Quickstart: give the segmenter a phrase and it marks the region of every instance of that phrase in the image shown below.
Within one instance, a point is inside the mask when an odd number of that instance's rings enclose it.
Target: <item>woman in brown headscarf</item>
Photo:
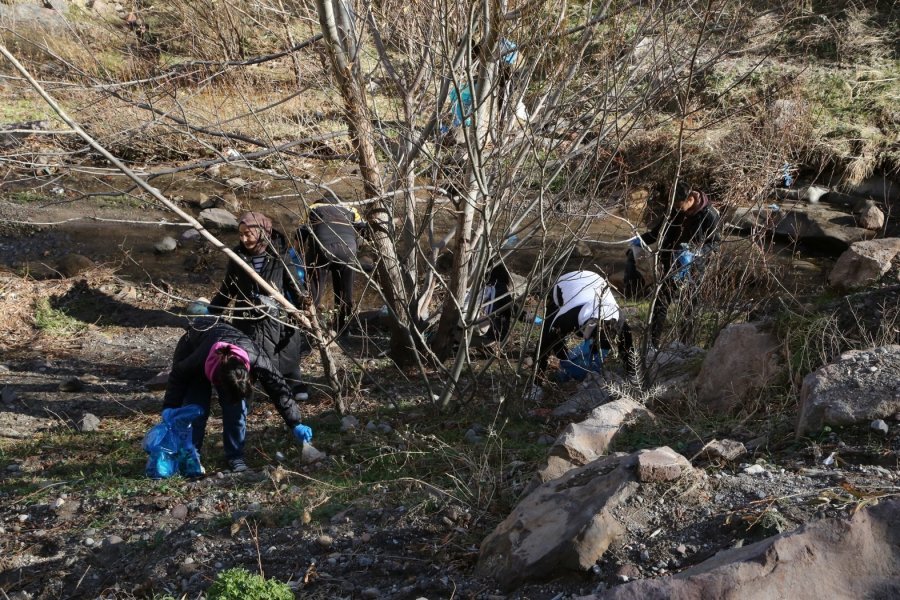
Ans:
[[[250,337],[279,367],[282,374],[291,386],[297,401],[309,399],[306,385],[302,383],[299,362],[305,338],[300,331],[282,323],[277,306],[245,271],[229,261],[224,280],[209,308],[210,314],[222,314],[233,302],[234,306],[230,311],[232,325]],[[284,235],[273,228],[271,219],[259,212],[247,212],[239,219],[239,233],[240,243],[233,251],[242,259],[251,265],[260,276],[286,297],[299,299],[300,285],[288,253],[289,247]]]

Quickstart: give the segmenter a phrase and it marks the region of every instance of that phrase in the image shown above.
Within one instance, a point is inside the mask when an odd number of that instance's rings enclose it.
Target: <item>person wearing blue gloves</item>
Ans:
[[[192,440],[197,449],[201,450],[210,409],[213,386],[215,387],[222,410],[224,452],[229,469],[234,472],[246,471],[248,467],[244,460],[244,450],[248,404],[252,394],[253,383],[258,383],[298,441],[302,443],[312,440],[312,429],[301,423],[300,410],[293,398],[290,387],[264,351],[245,334],[232,326],[210,317],[199,317],[192,320],[187,331],[177,343],[163,403],[163,410],[195,404],[203,408],[203,413],[192,423]]]
[[[546,310],[540,342],[537,352],[538,371],[545,372],[550,354],[554,354],[561,360],[568,360],[566,338],[574,333],[588,344],[590,357],[611,350],[613,342],[617,344],[626,375],[635,379],[635,365],[631,330],[612,293],[610,286],[604,277],[591,271],[584,270],[565,273],[556,280],[546,301]]]

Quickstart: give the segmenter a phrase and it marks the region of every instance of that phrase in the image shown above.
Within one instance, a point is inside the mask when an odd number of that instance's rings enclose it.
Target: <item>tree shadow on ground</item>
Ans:
[[[51,307],[64,313],[75,320],[99,326],[122,326],[171,327],[184,327],[187,322],[184,317],[158,309],[141,308],[120,300],[88,285],[87,281],[79,281],[63,295],[51,297],[50,302]]]

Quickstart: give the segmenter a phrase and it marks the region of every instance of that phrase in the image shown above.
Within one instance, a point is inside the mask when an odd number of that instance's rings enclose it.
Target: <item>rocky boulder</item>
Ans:
[[[800,412],[796,428],[797,436],[818,432],[825,425],[847,425],[892,417],[900,411],[900,345],[890,345],[871,349],[850,351],[842,354],[836,362],[829,364],[806,376],[802,384],[800,396]]]
[[[854,213],[858,226],[868,230],[879,231],[884,227],[885,221],[885,216],[882,210],[871,200],[867,200],[854,209]]]
[[[713,345],[706,355],[696,381],[699,399],[716,410],[731,411],[738,407],[741,402],[767,385],[780,372],[780,344],[773,334],[765,330],[757,323],[730,324],[720,332]]]
[[[780,214],[780,218],[775,226],[775,234],[827,250],[845,249],[855,242],[864,241],[873,237],[874,233],[856,226],[854,218],[850,215],[824,206],[820,204],[815,204],[802,207],[795,207]]]
[[[201,211],[199,215],[198,219],[205,227],[229,230],[236,230],[238,226],[237,218],[232,214],[226,210],[219,208],[209,208]]]
[[[64,256],[57,262],[56,269],[63,277],[68,278],[75,277],[96,267],[95,263],[90,259],[82,255],[76,254],[69,254]]]
[[[538,484],[560,477],[571,469],[579,467],[607,454],[614,438],[626,424],[641,418],[652,418],[652,414],[641,404],[629,398],[622,398],[598,407],[591,412],[587,419],[578,423],[570,424],[557,439],[550,450],[548,458],[543,468],[539,470],[536,477]]]
[[[839,289],[851,289],[863,287],[877,281],[891,268],[892,262],[900,251],[900,238],[886,238],[851,244],[849,249],[840,256],[829,275],[829,284]]]
[[[859,511],[849,519],[833,518],[811,522],[794,531],[769,538],[749,546],[724,551],[709,559],[674,576],[640,580],[616,587],[600,595],[579,597],[579,600],[698,600],[710,598],[739,598],[749,600],[788,598],[792,600],[820,600],[824,598],[898,598],[900,593],[900,528],[895,525],[900,519],[900,500],[891,500]]]
[[[603,457],[540,486],[520,502],[506,519],[482,542],[476,571],[479,575],[494,578],[502,589],[511,590],[527,580],[539,580],[558,574],[562,570],[584,571],[594,565],[611,544],[624,533],[624,527],[611,515],[614,509],[633,495],[639,486],[634,469],[637,460],[635,455]]]

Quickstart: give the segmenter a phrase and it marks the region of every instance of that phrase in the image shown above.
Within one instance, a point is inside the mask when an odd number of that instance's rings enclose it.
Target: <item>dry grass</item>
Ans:
[[[48,298],[63,296],[78,282],[85,281],[91,288],[98,288],[105,284],[119,281],[112,269],[102,267],[83,273],[76,278],[44,280],[39,281],[9,273],[0,273],[0,352],[5,354],[14,350],[26,349],[39,352],[46,346],[54,347],[58,338],[77,336],[84,328],[80,326],[69,329],[64,321],[66,315],[50,314]],[[47,322],[48,317],[51,321],[57,318],[61,319],[56,327],[53,322]]]

